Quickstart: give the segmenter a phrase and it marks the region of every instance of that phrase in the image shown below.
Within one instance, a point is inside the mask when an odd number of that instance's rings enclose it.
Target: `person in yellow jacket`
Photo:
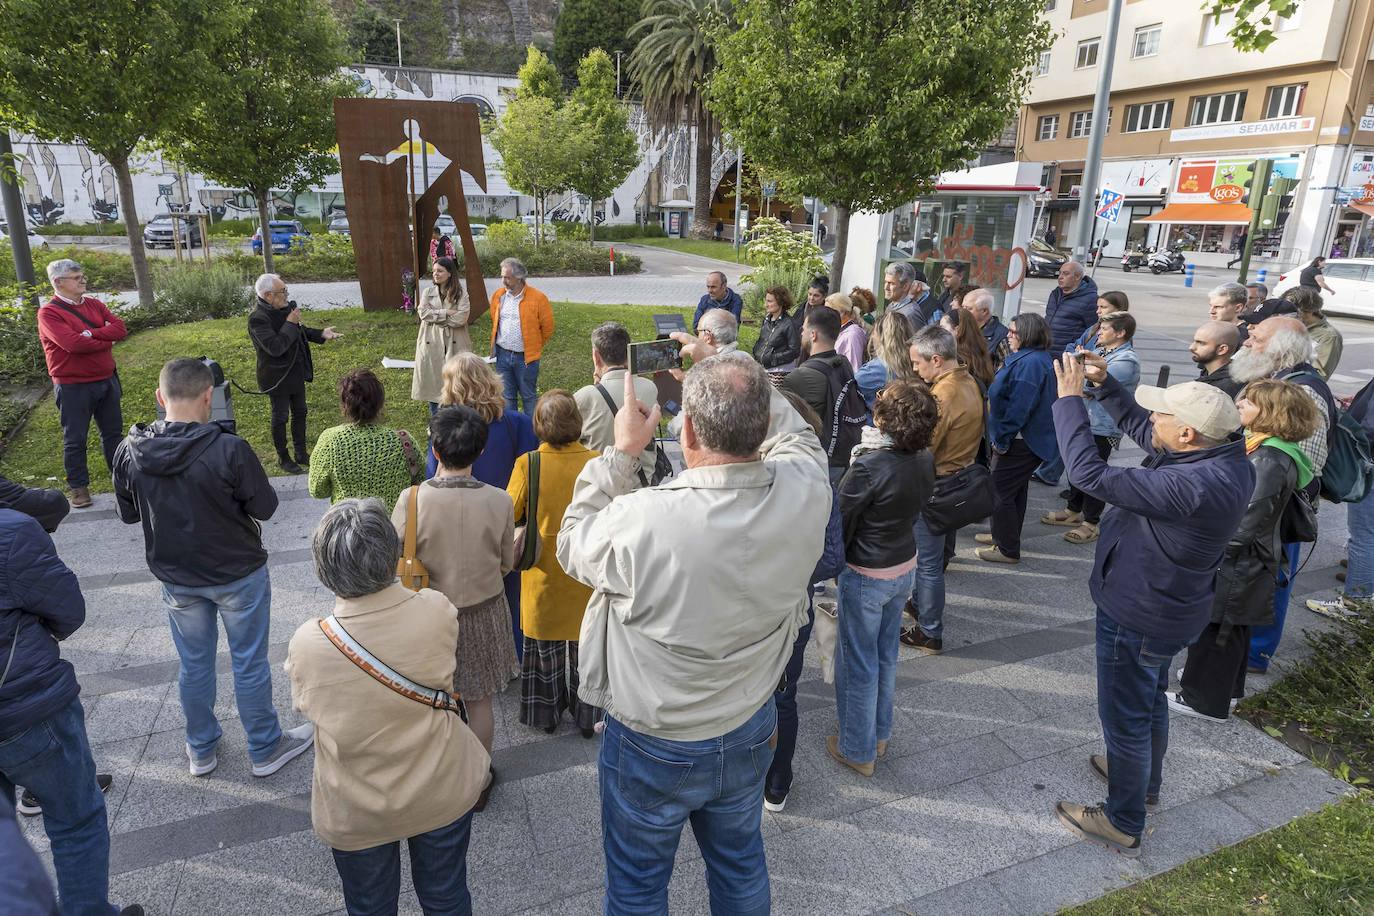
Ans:
[[[505,258],[501,264],[502,287],[492,294],[490,305],[492,320],[491,351],[495,358],[495,367],[503,382],[503,394],[506,406],[510,410],[522,409],[526,415],[533,417],[537,399],[537,383],[540,358],[544,347],[552,337],[555,324],[548,296],[526,283],[527,271],[522,262],[515,258]]]

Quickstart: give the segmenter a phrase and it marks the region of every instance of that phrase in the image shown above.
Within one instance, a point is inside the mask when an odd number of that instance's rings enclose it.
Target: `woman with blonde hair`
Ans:
[[[444,365],[440,406],[462,404],[475,410],[488,425],[488,437],[483,451],[472,466],[472,477],[498,489],[506,489],[518,457],[539,446],[530,417],[505,405],[501,379],[483,358],[469,351],[452,356]],[[517,571],[505,575],[505,595],[511,611],[513,640],[517,657],[523,654],[523,637],[520,630],[520,576]],[[426,477],[433,477],[438,465],[431,449]]]
[[[542,543],[537,564],[521,573],[521,622],[524,635],[519,721],[555,733],[565,708],[585,738],[592,738],[601,710],[582,702],[578,696],[578,642],[584,612],[593,591],[564,572],[556,557],[558,533],[582,468],[600,453],[580,444],[583,418],[570,392],[557,388],[542,395],[535,406],[533,423],[541,444],[537,450],[518,458],[507,489],[518,524],[525,524],[527,532],[537,531]],[[525,517],[531,479],[537,480],[534,518]]]
[[[1279,527],[1291,500],[1304,500],[1301,490],[1314,478],[1312,464],[1297,444],[1309,437],[1325,420],[1308,394],[1295,383],[1272,379],[1250,381],[1236,401],[1245,429],[1246,448],[1256,475],[1255,487],[1243,519],[1227,546],[1217,579],[1211,622],[1188,651],[1181,679],[1181,690],[1167,695],[1169,707],[1176,712],[1212,721],[1227,719],[1235,700],[1243,697],[1252,630],[1273,625],[1276,578],[1286,568]]]
[[[959,361],[981,385],[984,391],[990,386],[995,375],[995,370],[987,349],[987,344],[977,323],[972,314],[959,308],[952,308],[940,318],[940,324],[955,336]]]
[[[451,257],[440,257],[433,263],[432,274],[433,284],[423,291],[417,309],[420,324],[417,338],[411,398],[428,402],[432,416],[438,408],[443,386],[443,367],[449,359],[463,352],[470,352],[472,348],[468,327],[470,308],[469,298],[460,281],[456,264]]]
[[[851,297],[842,293],[835,293],[826,297],[824,304],[838,313],[841,319],[841,331],[835,343],[835,350],[850,362],[853,370],[857,372],[863,363],[868,338]]]
[[[914,333],[911,323],[903,314],[888,309],[879,319],[869,340],[870,357],[855,374],[856,382],[871,412],[879,392],[893,380],[918,380],[911,362],[909,351],[910,340]]]

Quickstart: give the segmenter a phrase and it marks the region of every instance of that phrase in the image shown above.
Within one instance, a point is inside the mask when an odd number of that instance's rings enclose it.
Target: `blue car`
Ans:
[[[293,249],[300,251],[304,250],[305,240],[310,237],[310,233],[301,222],[294,220],[273,220],[268,223],[271,234],[272,251],[277,254],[284,254]],[[260,228],[254,234],[251,241],[252,249],[255,254],[262,254],[262,232]]]

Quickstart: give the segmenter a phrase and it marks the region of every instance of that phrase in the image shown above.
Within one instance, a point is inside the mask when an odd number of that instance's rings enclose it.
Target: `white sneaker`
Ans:
[[[1358,616],[1357,612],[1350,608],[1343,598],[1338,598],[1326,600],[1318,599],[1308,599],[1305,603],[1307,609],[1319,615],[1338,620],[1347,620]]]
[[[197,756],[189,744],[186,744],[185,748],[189,763],[189,771],[192,776],[201,777],[208,775],[217,768],[217,758],[216,753],[213,749],[206,756]]]
[[[1183,700],[1181,693],[1166,693],[1166,698],[1171,711],[1212,722],[1226,722],[1227,719],[1206,714],[1194,708]]]
[[[314,727],[312,723],[306,723],[293,729],[284,731],[276,747],[267,760],[261,763],[253,763],[251,770],[254,777],[266,777],[279,771],[286,763],[302,754],[312,746],[314,739]]]

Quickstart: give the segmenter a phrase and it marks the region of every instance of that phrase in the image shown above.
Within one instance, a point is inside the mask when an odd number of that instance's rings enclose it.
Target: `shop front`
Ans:
[[[1325,247],[1327,256],[1334,258],[1361,257],[1374,257],[1374,192],[1374,150],[1356,149],[1351,152],[1350,165],[1336,195],[1333,229]]]

